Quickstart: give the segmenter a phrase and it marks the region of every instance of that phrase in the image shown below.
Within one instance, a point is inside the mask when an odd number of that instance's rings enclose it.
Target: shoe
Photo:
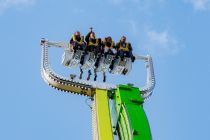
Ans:
[[[106,77],[104,77],[103,82],[106,82]]]
[[[111,70],[109,71],[113,70],[113,65],[110,65],[109,69]]]
[[[135,60],[135,56],[132,56],[131,59],[133,63]]]
[[[68,66],[69,66],[70,62],[71,61],[67,61],[65,65]]]
[[[80,63],[82,66],[84,63],[84,58],[81,58]]]
[[[124,69],[122,73],[123,75],[127,75],[125,74],[129,71],[126,69]]]

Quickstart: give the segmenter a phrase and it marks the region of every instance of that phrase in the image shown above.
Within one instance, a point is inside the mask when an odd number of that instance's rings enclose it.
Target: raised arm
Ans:
[[[90,32],[86,35],[85,40],[87,44],[89,43],[89,39],[91,32]]]

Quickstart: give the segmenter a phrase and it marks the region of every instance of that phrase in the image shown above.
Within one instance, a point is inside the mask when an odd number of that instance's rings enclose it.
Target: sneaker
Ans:
[[[135,60],[135,56],[132,56],[131,59],[133,63]]]

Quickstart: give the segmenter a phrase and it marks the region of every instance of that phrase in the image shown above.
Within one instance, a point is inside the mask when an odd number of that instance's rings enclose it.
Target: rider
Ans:
[[[122,36],[120,40],[116,45],[117,51],[117,57],[120,56],[121,60],[125,57],[124,56],[128,57],[129,59],[130,57],[133,63],[135,60],[135,56],[133,56],[132,51],[132,47],[130,43],[128,42],[126,42],[126,37],[124,36]]]
[[[86,35],[85,40],[87,44],[86,51],[93,52],[94,52],[96,58],[98,55],[98,53],[101,53],[101,39],[100,38],[96,38],[95,35],[96,34],[92,31],[92,27],[91,29],[90,27],[91,31]]]
[[[113,58],[110,65],[111,68],[110,69],[114,68],[113,67],[114,62],[116,58],[116,55],[115,55],[117,51],[116,50],[115,43],[109,35],[107,38],[106,36],[102,42],[102,53],[106,59],[108,54],[113,56]],[[103,82],[106,82],[106,75],[104,71],[103,74]]]
[[[79,31],[76,31],[70,40],[70,48],[74,50],[75,53],[77,50],[84,50],[86,46],[84,40],[84,36],[81,36]]]
[[[96,38],[95,35],[95,34],[92,30],[92,26],[90,29],[90,32],[86,35],[85,40],[87,44],[86,50],[86,54],[88,52],[93,52],[96,60],[95,66],[98,67],[98,62],[101,56],[102,47],[101,46],[101,40],[100,38]]]
[[[86,45],[84,41],[84,36],[81,36],[79,31],[76,31],[72,36],[72,38],[70,40],[70,48],[74,50],[74,52],[75,54],[77,50],[85,50],[86,46]],[[81,57],[80,63],[83,64],[84,52]]]
[[[93,52],[94,54],[95,61],[95,65],[94,74],[95,74],[94,79],[96,81],[97,74],[96,73],[96,68],[98,67],[100,58],[101,58],[101,53],[102,49],[101,44],[101,40],[100,38],[96,38],[95,35],[95,34],[92,30],[92,26],[90,29],[90,32],[86,35],[85,40],[87,44],[86,50],[85,52],[87,55],[87,52]],[[88,77],[87,80],[90,79],[91,72],[89,69],[88,73]]]
[[[104,37],[106,38],[102,41],[102,45],[103,53],[106,59],[107,55],[108,54],[112,55],[116,54],[115,43],[109,35],[108,37]]]

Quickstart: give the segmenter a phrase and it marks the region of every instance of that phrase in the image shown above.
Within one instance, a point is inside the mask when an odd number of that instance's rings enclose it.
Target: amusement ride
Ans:
[[[145,113],[143,108],[143,104],[145,100],[152,95],[153,90],[155,86],[155,80],[152,57],[149,55],[144,56],[142,55],[134,55],[136,61],[144,61],[147,74],[146,85],[142,87],[134,87],[133,84],[122,85],[118,85],[111,83],[106,83],[106,72],[117,75],[127,76],[132,69],[132,61],[130,57],[118,58],[114,59],[115,55],[108,54],[107,56],[101,56],[98,60],[98,67],[94,67],[97,60],[93,52],[86,52],[84,56],[84,50],[79,50],[75,51],[71,48],[71,44],[68,42],[55,42],[42,38],[41,41],[42,54],[41,65],[41,73],[42,77],[47,84],[52,87],[58,90],[79,95],[87,96],[91,98],[92,123],[93,133],[93,140],[114,140],[114,135],[118,136],[118,140],[152,140],[151,130]],[[52,49],[57,48],[63,49],[62,65],[66,67],[73,68],[80,68],[80,74],[77,79],[77,75],[70,74],[70,78],[66,78],[55,73],[50,66],[50,61],[48,55],[48,49]],[[98,82],[96,79],[97,73],[103,73],[103,82]],[[88,76],[86,80],[82,79],[82,75],[84,70],[88,71]],[[94,71],[94,81],[90,80],[91,71]],[[110,67],[113,63],[113,67],[110,71]],[[81,59],[83,59],[83,63],[81,65]]]

